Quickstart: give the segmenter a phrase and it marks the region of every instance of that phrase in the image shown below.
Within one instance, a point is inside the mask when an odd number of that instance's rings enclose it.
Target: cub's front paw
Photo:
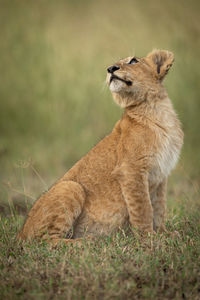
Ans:
[[[154,231],[158,233],[163,233],[167,231],[165,225],[163,224],[159,226],[155,226],[155,223],[153,226]]]
[[[139,233],[143,235],[146,234],[144,235],[149,234],[156,234],[156,233],[153,228],[153,224],[138,224],[133,226],[133,230],[135,230],[136,229]]]

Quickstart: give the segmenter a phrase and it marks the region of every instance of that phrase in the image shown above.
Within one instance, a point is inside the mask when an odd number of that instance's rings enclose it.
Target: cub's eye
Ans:
[[[134,64],[138,63],[138,61],[135,57],[133,58],[132,58],[128,64]]]

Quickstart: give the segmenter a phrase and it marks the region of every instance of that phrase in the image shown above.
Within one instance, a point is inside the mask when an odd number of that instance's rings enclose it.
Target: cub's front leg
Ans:
[[[140,161],[140,167],[136,164],[131,166],[129,163],[122,163],[121,166],[117,167],[113,173],[117,176],[119,184],[120,184],[123,196],[126,203],[129,215],[129,220],[131,225],[145,232],[153,232],[153,211],[151,202],[150,198],[148,182],[148,173],[145,169],[141,167],[141,165],[144,165],[142,161]]]
[[[151,194],[151,200],[153,208],[153,227],[155,231],[160,231],[160,232],[165,230],[165,223],[166,205],[166,197],[167,183],[167,179],[164,179],[158,186],[155,191],[154,190]]]

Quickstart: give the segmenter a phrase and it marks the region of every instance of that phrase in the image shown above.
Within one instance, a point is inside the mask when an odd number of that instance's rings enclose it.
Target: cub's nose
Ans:
[[[120,69],[120,67],[114,65],[112,66],[111,66],[107,69],[108,73],[112,73]]]

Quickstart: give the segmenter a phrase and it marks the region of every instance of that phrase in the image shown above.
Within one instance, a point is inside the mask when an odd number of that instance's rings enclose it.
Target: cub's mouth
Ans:
[[[128,80],[125,80],[113,74],[112,74],[110,78],[110,85],[111,83],[114,79],[124,82],[124,84],[125,82],[127,86],[131,86],[132,84],[132,82]]]

